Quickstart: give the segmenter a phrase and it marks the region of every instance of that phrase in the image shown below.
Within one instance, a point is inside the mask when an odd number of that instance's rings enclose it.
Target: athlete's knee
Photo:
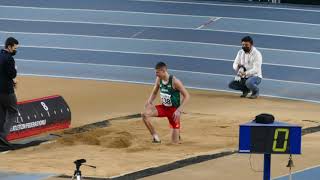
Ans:
[[[141,112],[141,117],[144,119],[146,116],[146,112]]]
[[[141,112],[141,116],[144,120],[145,119],[149,117],[151,117],[151,115],[150,111],[146,110],[147,111]]]

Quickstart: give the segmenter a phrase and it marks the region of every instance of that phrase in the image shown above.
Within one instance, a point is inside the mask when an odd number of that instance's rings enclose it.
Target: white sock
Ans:
[[[160,141],[160,139],[158,135],[157,134],[153,134],[153,138],[157,141]]]

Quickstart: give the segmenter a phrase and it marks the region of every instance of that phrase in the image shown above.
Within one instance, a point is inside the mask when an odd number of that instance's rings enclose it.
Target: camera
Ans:
[[[82,166],[81,165],[84,163],[86,163],[86,159],[79,159],[75,161],[74,160],[74,164]]]

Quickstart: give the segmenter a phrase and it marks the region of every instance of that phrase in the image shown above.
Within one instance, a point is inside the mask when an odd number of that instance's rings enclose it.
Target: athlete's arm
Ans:
[[[189,100],[190,98],[190,96],[188,92],[181,81],[179,79],[175,78],[174,79],[174,87],[175,89],[180,91],[180,92],[183,97],[181,104],[177,110],[180,110],[178,111],[182,112],[185,105]]]
[[[153,102],[156,98],[160,87],[160,80],[157,76],[156,81],[151,94],[147,102],[147,104],[151,104],[151,106]]]

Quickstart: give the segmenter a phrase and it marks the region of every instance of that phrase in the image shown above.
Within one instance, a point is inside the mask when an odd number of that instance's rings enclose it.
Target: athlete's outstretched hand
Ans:
[[[173,115],[173,118],[176,123],[179,119],[180,121],[181,112],[178,108]]]

